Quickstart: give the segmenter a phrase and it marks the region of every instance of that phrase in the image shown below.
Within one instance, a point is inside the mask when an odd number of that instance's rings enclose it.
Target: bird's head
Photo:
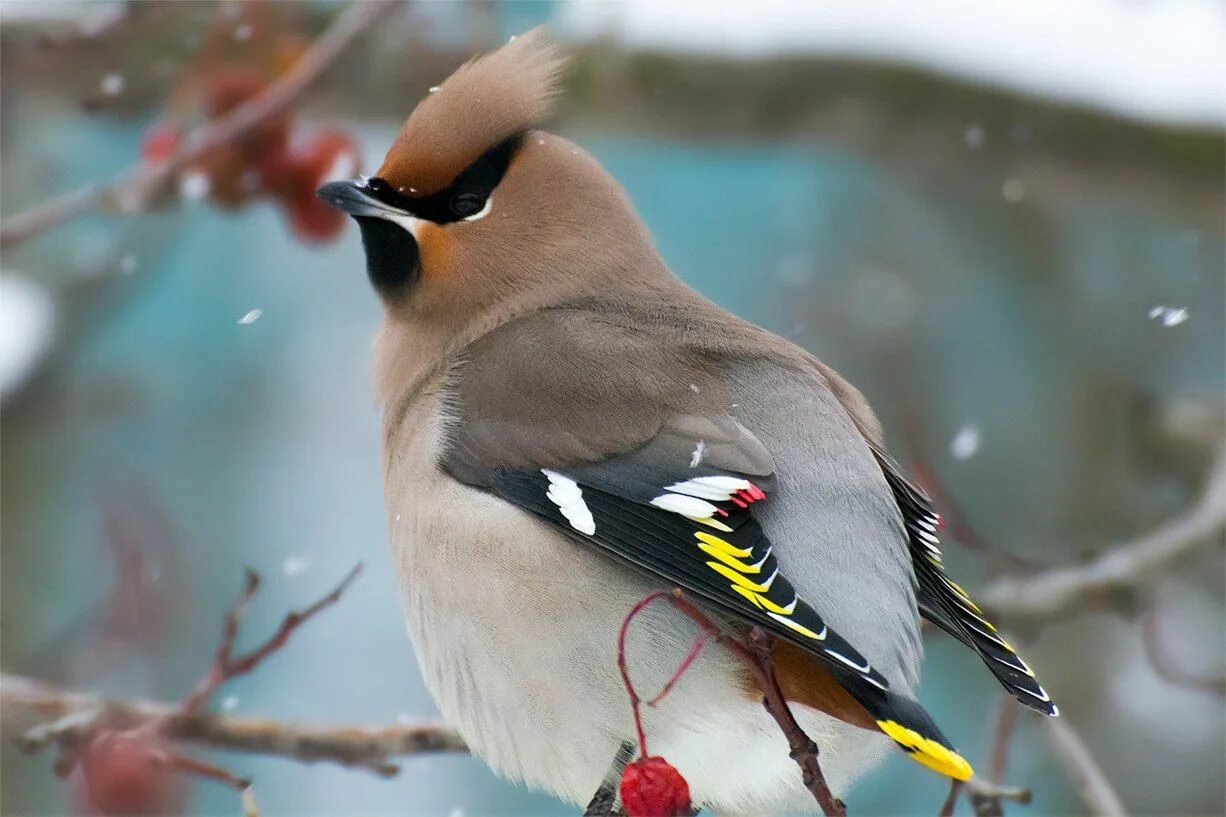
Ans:
[[[599,284],[599,280],[629,266],[641,267],[655,257],[645,230],[630,209],[621,190],[592,157],[567,140],[538,130],[555,97],[562,60],[539,27],[462,66],[414,108],[374,177],[328,183],[318,190],[321,199],[353,216],[361,230],[369,277],[391,318],[472,322],[511,302],[547,304]]]

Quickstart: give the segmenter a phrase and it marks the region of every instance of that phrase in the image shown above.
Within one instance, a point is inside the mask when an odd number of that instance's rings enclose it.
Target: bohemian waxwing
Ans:
[[[802,726],[819,745],[824,775],[836,796],[881,758],[891,739],[915,760],[947,776],[966,780],[973,772],[914,698],[921,655],[920,615],[972,648],[1019,701],[1050,716],[1057,710],[1028,667],[942,568],[937,533],[941,523],[929,500],[885,453],[879,422],[857,389],[807,352],[713,305],[670,273],[616,182],[573,142],[537,129],[549,109],[561,61],[538,29],[459,69],[414,109],[374,177],[321,187],[321,198],[352,215],[360,226],[368,272],[386,313],[374,347],[374,383],[382,414],[383,470],[390,537],[411,636],[427,686],[443,714],[494,770],[579,804],[593,795],[622,742],[634,734],[630,706],[616,667],[616,633],[630,608],[652,591],[678,586],[728,629],[757,624],[773,635],[777,677]],[[688,779],[695,804],[720,812],[807,810],[814,805],[752,678],[726,649],[706,650],[665,702],[643,713],[651,745]],[[665,604],[637,618],[627,647],[636,681],[645,690],[667,681],[695,637],[694,624]]]

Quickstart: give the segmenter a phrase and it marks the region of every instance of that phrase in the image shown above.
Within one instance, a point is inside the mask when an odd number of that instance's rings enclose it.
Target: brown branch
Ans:
[[[276,632],[262,644],[237,658],[233,657],[233,648],[246,607],[257,591],[260,583],[259,575],[250,569],[246,571],[245,584],[239,598],[224,617],[222,635],[217,648],[213,664],[194,689],[183,701],[181,708],[184,713],[197,713],[222,684],[238,676],[249,673],[268,657],[283,647],[298,628],[312,617],[338,601],[343,593],[357,577],[363,566],[358,562],[332,591],[302,611],[293,611],[286,615]]]
[[[1076,787],[1083,802],[1091,813],[1100,817],[1124,817],[1126,812],[1120,799],[1091,753],[1065,717],[1044,719],[1043,724],[1053,749],[1063,762],[1062,767],[1066,770]]]
[[[1039,623],[1070,615],[1092,606],[1111,591],[1120,588],[1135,589],[1168,565],[1191,552],[1202,543],[1220,533],[1226,524],[1226,454],[1218,458],[1200,498],[1188,511],[1140,537],[1111,547],[1100,556],[1084,564],[1047,570],[1025,576],[1002,576],[989,583],[982,594],[982,606],[1002,617],[1015,621]]]
[[[115,207],[124,212],[139,211],[183,169],[220,146],[240,138],[266,120],[284,111],[325,72],[354,40],[373,25],[394,4],[389,0],[359,0],[350,5],[285,74],[229,113],[192,131],[183,141],[183,146],[163,162],[143,162],[121,172],[105,184],[90,184],[53,198],[25,211],[6,218],[0,228],[0,248],[9,248],[63,222],[101,206]]]
[[[161,721],[161,734],[170,739],[228,751],[279,756],[307,763],[328,762],[364,769],[386,777],[397,773],[393,758],[418,754],[467,752],[467,746],[459,735],[444,726],[432,724],[379,727],[288,723],[259,718],[206,713],[184,714],[176,704],[139,699],[116,699],[63,688],[20,676],[0,674],[0,722],[6,732],[25,730],[18,739],[26,750],[34,751],[62,738],[83,738],[101,725],[134,726],[154,720]]]

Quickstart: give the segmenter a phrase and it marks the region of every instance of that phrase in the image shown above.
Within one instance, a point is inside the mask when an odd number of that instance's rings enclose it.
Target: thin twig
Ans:
[[[1006,768],[1011,740],[1017,724],[1021,707],[1011,693],[1005,692],[1001,696],[998,712],[994,729],[988,763],[985,770],[986,778],[996,783],[1003,781]]]
[[[789,743],[790,755],[801,769],[803,782],[827,817],[845,817],[846,811],[844,804],[833,796],[821,770],[818,758],[818,748],[795,719],[774,676],[771,652],[771,637],[759,627],[750,628],[748,646],[722,632],[708,617],[692,604],[680,589],[653,593],[638,603],[624,622],[619,638],[619,665],[632,700],[641,746],[646,753],[638,711],[638,699],[625,669],[624,644],[625,630],[629,620],[646,606],[659,599],[664,599],[695,622],[703,633],[724,646],[751,671],[764,695],[763,705],[776,721]],[[686,667],[696,656],[697,650],[692,648],[686,659]],[[669,684],[677,680],[675,674]]]
[[[125,212],[139,211],[182,170],[218,147],[242,137],[264,121],[284,111],[325,72],[354,40],[374,24],[394,4],[389,0],[362,0],[351,4],[293,65],[285,74],[227,114],[192,131],[173,155],[161,162],[142,162],[121,172],[104,184],[89,184],[48,200],[30,209],[6,218],[0,228],[0,248],[9,248],[63,222],[101,206],[113,206]]]
[[[292,723],[259,718],[216,714],[183,714],[175,704],[139,699],[112,699],[90,693],[70,690],[20,676],[0,674],[0,722],[6,732],[25,730],[24,748],[36,750],[62,737],[83,737],[104,722],[120,727],[135,726],[155,719],[161,721],[161,734],[170,739],[230,751],[279,756],[303,762],[330,762],[390,776],[398,772],[392,758],[419,754],[467,752],[467,745],[457,733],[443,726],[431,724],[378,727]],[[46,734],[46,728],[37,725],[50,722],[62,724],[57,735]]]
[[[1167,652],[1160,630],[1160,618],[1155,600],[1151,598],[1140,622],[1142,643],[1149,663],[1156,673],[1170,684],[1200,691],[1220,697],[1226,697],[1226,675],[1200,676],[1185,669]]]
[[[1053,748],[1062,761],[1061,765],[1070,776],[1083,802],[1091,813],[1100,817],[1124,817],[1126,812],[1119,797],[1094,758],[1066,717],[1044,719],[1043,724]]]
[[[1191,509],[1139,538],[1113,546],[1096,558],[1081,565],[1051,569],[1024,576],[1001,576],[988,584],[981,595],[983,608],[1013,621],[1039,623],[1070,615],[1092,606],[1115,588],[1137,588],[1154,574],[1221,532],[1226,523],[1226,457],[1226,453],[1219,457],[1211,472],[1202,495]]]
[[[963,782],[956,779],[951,779],[949,792],[939,811],[939,817],[954,817],[955,809],[957,801],[964,788]]]
[[[1002,812],[1002,801],[1007,800],[1023,804],[1030,804],[1032,795],[1029,789],[1021,787],[999,785],[976,776],[965,782],[964,787],[977,817],[988,817]]]
[[[259,646],[235,658],[232,653],[239,626],[247,605],[258,589],[260,581],[258,575],[248,568],[243,590],[224,618],[222,634],[212,666],[190,694],[183,700],[182,709],[184,713],[197,713],[222,684],[238,676],[249,673],[269,656],[282,648],[300,626],[326,608],[336,603],[362,570],[362,564],[358,562],[333,590],[303,611],[293,611],[287,614],[275,633]]]

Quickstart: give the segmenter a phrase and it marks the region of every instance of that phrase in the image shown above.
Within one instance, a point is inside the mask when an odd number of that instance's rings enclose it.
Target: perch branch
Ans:
[[[114,206],[123,211],[138,211],[179,172],[216,148],[240,138],[269,118],[285,110],[325,72],[356,38],[373,25],[393,4],[388,0],[361,0],[351,4],[293,65],[285,74],[229,113],[192,131],[173,155],[161,162],[142,162],[119,173],[108,183],[87,185],[60,195],[6,219],[0,227],[0,248],[9,248],[63,222],[101,206]]]

